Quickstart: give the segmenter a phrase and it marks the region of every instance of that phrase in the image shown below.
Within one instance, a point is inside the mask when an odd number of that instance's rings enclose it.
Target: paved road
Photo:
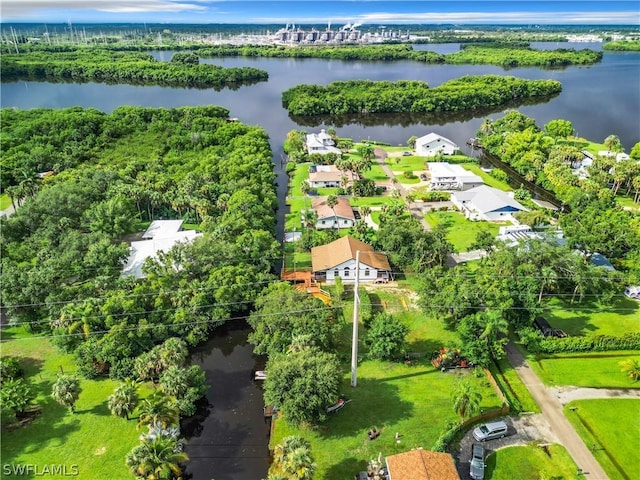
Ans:
[[[563,386],[559,387],[548,387],[548,389],[559,401],[563,405],[575,400],[592,399],[617,398],[629,398],[640,399],[640,389],[617,389],[591,388],[567,386]]]
[[[600,465],[566,418],[564,414],[561,402],[554,396],[551,390],[547,389],[535,372],[530,369],[524,358],[517,349],[512,341],[506,347],[507,358],[539,406],[543,415],[551,426],[560,443],[564,446],[583,473],[585,478],[593,480],[605,480],[609,478]]]

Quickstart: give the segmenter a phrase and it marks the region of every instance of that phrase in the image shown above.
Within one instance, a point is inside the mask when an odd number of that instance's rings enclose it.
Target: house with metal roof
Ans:
[[[181,231],[183,220],[154,220],[142,235],[143,240],[131,242],[130,249],[130,254],[126,263],[122,271],[122,275],[132,275],[138,278],[144,278],[145,276],[142,270],[143,265],[148,258],[157,258],[160,252],[167,252],[178,243],[189,243],[202,234],[193,230]]]
[[[434,156],[440,152],[444,155],[452,155],[460,149],[453,141],[432,132],[417,139],[415,143],[415,151],[418,156]]]
[[[497,189],[485,185],[461,192],[456,192],[451,195],[451,201],[469,220],[503,221],[510,221],[514,212],[529,211],[512,197],[514,196]]]
[[[429,186],[431,190],[467,190],[479,186],[484,185],[484,181],[480,176],[476,175],[457,164],[451,164],[444,162],[429,162],[427,165],[430,175]]]
[[[449,453],[444,453],[429,451],[419,448],[410,451],[386,457],[386,461],[389,480],[460,480],[452,457]]]
[[[311,188],[333,188],[342,187],[343,178],[346,178],[347,185],[352,184],[354,180],[354,174],[350,171],[343,171],[339,169],[334,165],[311,165],[309,168],[309,175],[307,182]]]
[[[373,247],[348,235],[328,244],[311,248],[312,274],[316,281],[333,281],[338,277],[347,282],[355,282],[356,272],[356,262],[357,252],[360,252],[359,259],[359,282],[387,282],[393,279],[390,265],[384,253],[374,251]]]
[[[312,133],[306,135],[306,142],[307,152],[310,154],[319,154],[323,155],[333,153],[339,155],[343,152],[335,146],[335,143],[329,134],[326,133],[325,129],[321,129],[320,133]]]

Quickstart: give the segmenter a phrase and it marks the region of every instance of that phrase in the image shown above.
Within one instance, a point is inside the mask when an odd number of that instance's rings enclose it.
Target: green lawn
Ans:
[[[349,359],[350,309],[347,297],[343,318],[345,333],[341,341],[339,353],[343,359],[344,377],[343,392],[351,401],[339,412],[317,427],[304,426],[294,429],[283,419],[276,420],[271,445],[276,446],[284,436],[299,435],[310,441],[312,453],[318,466],[315,480],[351,479],[355,473],[364,469],[371,458],[403,452],[421,446],[429,450],[449,422],[457,420],[450,399],[451,388],[458,379],[454,372],[442,373],[431,366],[428,355],[423,356],[412,365],[366,360],[363,348],[358,370],[358,383],[356,388],[350,387]],[[411,328],[408,340],[408,351],[428,354],[446,344],[452,344],[457,338],[456,334],[445,329],[439,320],[426,318],[411,306],[409,296],[376,289],[370,292],[372,304],[386,304],[389,310],[397,313]],[[484,375],[476,376],[469,371],[469,376],[483,396],[482,409],[499,408],[499,400]],[[383,434],[372,442],[367,437],[367,431],[374,426]],[[402,436],[398,444],[395,439],[396,432]],[[362,326],[361,340],[365,333]]]
[[[425,161],[425,157],[411,156],[401,156],[399,157],[387,157],[385,161],[389,167],[393,171],[401,172],[410,171],[426,171]]]
[[[491,367],[491,371],[495,379],[505,394],[511,404],[513,409],[519,408],[521,412],[530,412],[539,413],[540,409],[519,376],[506,358],[502,358]]]
[[[459,252],[467,251],[469,247],[476,239],[478,232],[484,229],[492,233],[494,236],[498,234],[500,224],[492,222],[467,220],[464,215],[458,212],[432,212],[425,215],[427,222],[433,227],[443,223],[447,224],[449,227],[447,238]]]
[[[574,401],[565,406],[565,414],[587,446],[591,448],[596,458],[611,480],[628,480],[640,478],[640,463],[638,459],[638,446],[640,442],[640,399],[598,399]]]
[[[481,177],[486,185],[504,191],[509,191],[513,190],[507,183],[499,180],[495,178],[488,173],[481,170],[480,166],[474,163],[465,163],[460,165],[467,170]]]
[[[11,206],[12,204],[10,197],[6,194],[2,194],[1,196],[0,194],[0,210],[4,210]]]
[[[640,360],[640,351],[615,351],[613,352],[593,352],[558,354],[551,356],[540,356],[528,355],[528,362],[545,384],[554,386],[563,385],[569,385],[585,387],[612,388],[640,388],[640,384],[631,382],[620,369],[619,362],[632,358]]]
[[[108,397],[118,383],[109,379],[81,381],[82,392],[77,403],[75,415],[50,398],[51,387],[61,369],[70,374],[75,373],[75,366],[71,355],[61,353],[46,339],[27,338],[14,327],[3,331],[3,338],[18,338],[2,344],[2,356],[13,356],[19,358],[25,369],[25,375],[33,389],[37,393],[36,404],[42,408],[40,415],[30,424],[14,430],[3,430],[1,450],[3,464],[34,464],[40,466],[62,464],[70,471],[72,465],[77,465],[79,473],[75,478],[91,480],[102,478],[132,478],[124,462],[125,455],[137,444],[140,433],[136,429],[136,419],[126,420],[109,414],[106,403]],[[145,396],[152,391],[148,388],[141,388],[140,395]],[[25,478],[15,476],[5,478]]]
[[[516,446],[499,449],[488,456],[486,461],[485,480],[512,480],[516,478],[520,480],[538,480],[542,479],[567,480],[576,478],[577,467],[564,447],[555,443],[544,449],[536,445]]]
[[[640,303],[627,298],[620,294],[618,300],[610,306],[604,306],[594,303],[586,302],[570,304],[570,296],[564,300],[554,298],[546,305],[550,313],[545,313],[545,317],[553,327],[561,329],[570,335],[602,334],[607,335],[621,335],[628,332],[640,332]]]
[[[364,175],[365,178],[373,180],[375,182],[382,182],[390,180],[388,176],[385,173],[383,169],[380,165],[374,164]]]

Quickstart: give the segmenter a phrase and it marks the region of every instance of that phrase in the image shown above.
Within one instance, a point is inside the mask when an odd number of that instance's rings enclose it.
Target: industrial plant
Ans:
[[[389,41],[408,41],[410,37],[409,31],[403,32],[399,30],[395,31],[383,26],[379,26],[375,32],[364,32],[357,28],[362,25],[358,23],[351,24],[349,23],[335,30],[331,29],[330,23],[323,32],[314,28],[310,30],[305,30],[292,24],[288,24],[283,28],[277,31],[272,38],[273,42],[285,44],[333,44],[356,43],[381,43]]]

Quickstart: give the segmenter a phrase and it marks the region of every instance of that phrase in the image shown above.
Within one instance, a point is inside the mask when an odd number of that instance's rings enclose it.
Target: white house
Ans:
[[[323,128],[319,133],[306,134],[306,143],[308,154],[320,154],[322,155],[330,153],[341,154],[341,150],[335,147],[335,143],[330,135],[329,136]]]
[[[485,185],[461,192],[456,192],[451,195],[451,202],[461,210],[469,220],[501,221],[510,221],[514,213],[528,210],[508,194],[500,190]]]
[[[499,227],[499,234],[496,238],[496,240],[504,242],[507,246],[514,246],[523,241],[533,239],[542,239],[543,237],[539,234],[533,231],[531,227],[527,225],[521,224],[522,225],[504,226]]]
[[[431,190],[468,190],[475,187],[483,185],[484,183],[481,177],[466,170],[459,165],[442,162],[429,162],[427,166],[430,173],[430,178],[429,185]]]
[[[142,266],[147,258],[157,258],[160,252],[167,252],[179,242],[188,243],[201,234],[192,230],[180,231],[182,220],[154,220],[141,237],[146,240],[131,242],[130,249],[130,254],[126,264],[122,271],[122,275],[132,275],[138,278],[143,278]]]
[[[460,149],[455,143],[450,140],[435,133],[430,133],[417,139],[415,145],[415,151],[418,156],[433,156],[440,152],[445,155],[452,155]]]
[[[327,203],[328,197],[320,197],[313,200],[312,204],[312,208],[317,214],[318,219],[316,225],[316,229],[341,228],[351,228],[355,223],[355,216],[352,208],[349,203],[348,198],[342,197],[337,197],[337,203],[332,209]]]
[[[359,282],[387,282],[393,278],[388,260],[385,254],[374,251],[372,247],[350,236],[345,236],[331,243],[311,249],[312,271],[316,280],[321,281],[334,281],[336,277],[340,277],[344,281],[355,281],[356,273],[356,255],[359,250]]]
[[[342,171],[333,165],[313,165],[309,167],[309,176],[307,183],[313,188],[321,188],[325,187],[332,188],[342,187],[342,178],[346,177],[348,185],[349,184],[353,183],[354,179],[353,173],[349,171]]]

